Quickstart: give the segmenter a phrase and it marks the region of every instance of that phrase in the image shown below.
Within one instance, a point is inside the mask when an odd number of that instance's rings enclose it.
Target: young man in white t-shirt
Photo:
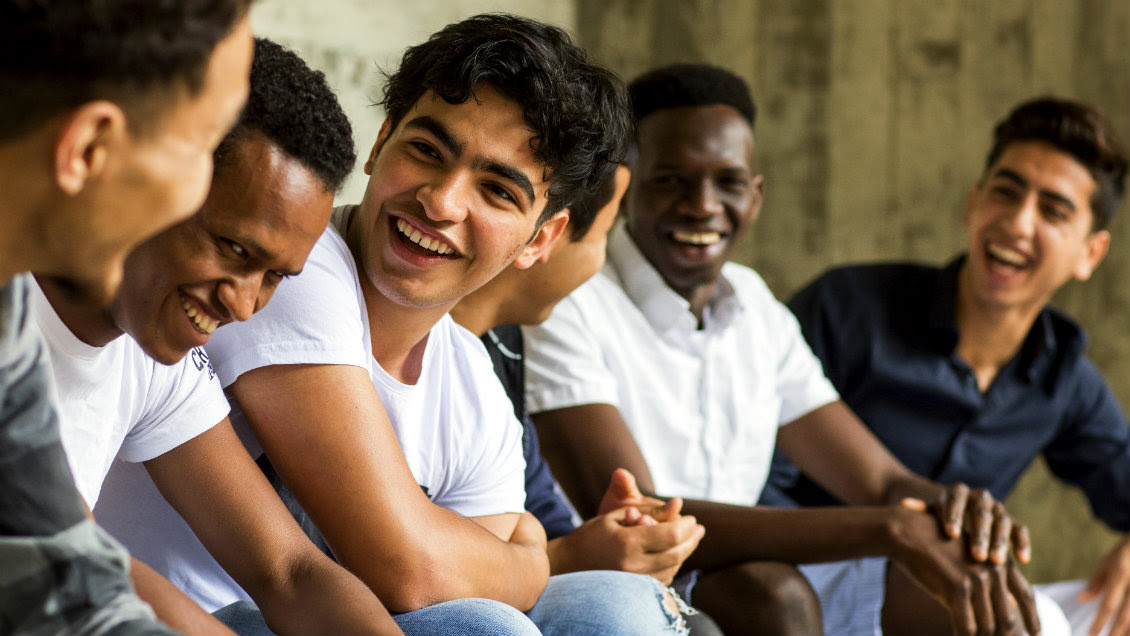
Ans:
[[[626,147],[629,125],[624,90],[612,74],[592,65],[562,30],[514,16],[483,15],[444,28],[424,44],[410,48],[385,89],[386,120],[364,167],[370,178],[361,205],[339,209],[331,228],[315,248],[306,271],[283,290],[256,321],[217,335],[209,347],[210,357],[272,464],[339,560],[372,586],[392,612],[424,611],[467,597],[485,597],[527,612],[548,633],[604,633],[584,604],[540,614],[544,599],[573,600],[562,581],[550,582],[544,531],[524,507],[521,426],[479,340],[448,317],[451,306],[509,266],[529,267],[554,243],[567,221],[566,205],[615,167]],[[473,631],[462,619],[465,608],[458,603],[445,615],[433,617],[431,633]],[[400,621],[407,633],[417,628]]]
[[[328,222],[333,196],[355,162],[350,125],[323,77],[279,45],[259,39],[255,45],[250,98],[237,125],[217,148],[211,192],[196,215],[140,245],[127,259],[121,289],[110,309],[73,297],[50,277],[42,277],[32,299],[33,315],[46,336],[63,443],[80,491],[91,508],[97,503],[103,480],[116,456],[130,462],[142,462],[159,488],[209,549],[258,601],[268,623],[279,633],[398,633],[389,615],[362,582],[322,554],[305,537],[238,440],[226,417],[229,408],[201,347],[221,323],[247,319],[266,303],[281,280],[302,270],[308,253]],[[184,631],[205,634],[224,632],[224,626],[169,589],[169,584],[135,561],[133,580],[138,592],[167,624]],[[147,511],[140,511],[137,530],[144,531]]]
[[[939,627],[965,634],[1025,627],[1032,633],[1039,629],[1031,589],[1008,559],[1011,539],[1023,559],[1028,541],[991,497],[971,496],[965,486],[944,487],[911,473],[884,448],[841,402],[802,337],[796,321],[754,271],[726,260],[759,212],[764,184],[754,162],[754,105],[745,82],[726,70],[706,65],[672,65],[642,75],[629,86],[637,122],[638,152],[624,206],[626,223],[610,235],[608,261],[603,271],[558,305],[548,322],[526,332],[527,400],[556,476],[582,511],[594,510],[615,467],[633,471],[644,493],[684,497],[684,510],[706,526],[705,537],[682,569],[682,589],[728,633],[747,633],[754,625],[769,633],[878,633],[887,559],[858,561],[854,570],[823,564],[805,569],[820,599],[793,565],[867,556],[890,557],[892,575],[905,581],[907,572],[948,607],[953,624]],[[780,511],[757,506],[775,445],[852,507]],[[897,504],[904,498],[937,505],[938,518]],[[888,600],[918,588],[908,583],[885,589]]]

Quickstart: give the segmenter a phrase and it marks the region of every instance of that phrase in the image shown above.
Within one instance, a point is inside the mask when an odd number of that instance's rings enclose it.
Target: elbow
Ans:
[[[366,581],[389,611],[395,613],[403,613],[418,610],[442,602],[470,596],[452,573],[452,569],[425,554],[417,554],[410,557],[404,556],[370,574]]]

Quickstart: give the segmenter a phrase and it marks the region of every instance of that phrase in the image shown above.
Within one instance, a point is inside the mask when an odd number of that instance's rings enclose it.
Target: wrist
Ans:
[[[572,562],[572,553],[569,549],[568,535],[553,539],[547,542],[546,552],[550,568],[550,575],[562,574],[578,570]]]

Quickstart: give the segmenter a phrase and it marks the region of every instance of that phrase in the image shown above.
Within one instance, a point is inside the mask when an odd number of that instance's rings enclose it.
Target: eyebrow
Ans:
[[[437,139],[441,145],[445,146],[445,149],[457,157],[461,156],[464,150],[465,146],[456,139],[444,125],[430,116],[423,115],[408,122],[404,128],[419,128],[425,130]]]
[[[1018,186],[1026,188],[1030,186],[1029,182],[1022,176],[1018,173],[1008,168],[997,168],[997,170],[990,176],[1002,178],[1013,182]],[[1038,191],[1038,195],[1047,197],[1059,202],[1066,206],[1072,211],[1076,210],[1075,203],[1069,198],[1053,190],[1044,189]]]
[[[532,184],[528,177],[521,171],[514,167],[506,164],[489,160],[480,162],[476,162],[476,168],[489,172],[514,183],[525,194],[528,204],[534,204],[535,195]]]
[[[484,159],[475,162],[474,168],[494,174],[513,183],[520,189],[526,197],[528,204],[533,204],[535,195],[532,183],[524,173],[515,167],[498,161]],[[460,157],[465,149],[465,145],[459,142],[443,124],[430,116],[424,115],[413,119],[405,124],[405,128],[418,128],[424,130],[433,136],[445,149],[456,157]]]
[[[265,249],[260,243],[249,237],[240,237],[235,239],[238,243],[251,252],[254,257],[260,261],[265,261],[269,260],[270,254],[269,250]],[[304,270],[300,268],[297,270],[289,270],[291,271],[276,270],[287,276],[297,276]]]

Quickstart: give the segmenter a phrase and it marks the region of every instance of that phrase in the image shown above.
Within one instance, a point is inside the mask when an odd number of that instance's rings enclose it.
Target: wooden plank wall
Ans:
[[[678,61],[705,61],[729,67],[751,82],[760,110],[756,133],[759,165],[768,182],[762,217],[737,259],[758,269],[781,298],[829,266],[848,262],[899,259],[943,262],[962,249],[961,210],[969,187],[980,173],[992,125],[1016,103],[1037,94],[1052,93],[1089,101],[1110,114],[1124,138],[1130,138],[1130,3],[1085,0],[577,0],[577,35],[595,56],[628,79],[656,65]],[[1086,576],[1114,537],[1089,521],[1089,512],[1080,494],[1053,486],[1045,468],[1037,464],[1008,503],[1016,515],[1032,526],[1038,553],[1029,573],[1033,581]],[[1113,227],[1113,251],[1090,282],[1067,287],[1055,301],[1082,322],[1092,336],[1091,354],[1125,405],[1130,405],[1130,224],[1125,205]]]

